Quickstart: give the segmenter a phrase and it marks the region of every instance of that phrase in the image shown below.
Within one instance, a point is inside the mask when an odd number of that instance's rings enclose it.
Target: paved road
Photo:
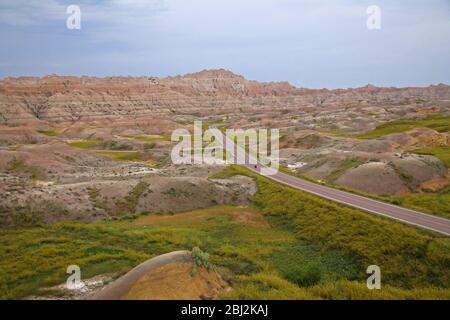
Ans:
[[[412,225],[437,232],[450,237],[450,220],[390,204],[328,187],[286,174],[280,172],[266,177],[278,182],[316,195],[337,202],[364,210],[370,213],[394,219]],[[217,140],[224,146],[234,146],[226,149],[232,154],[232,158],[236,157],[238,150],[245,155],[245,151],[234,144],[228,137],[224,135],[218,130],[212,132]],[[245,165],[248,169],[261,175],[262,164],[258,163],[257,165]],[[247,154],[246,157],[246,163],[257,163],[256,159]]]
[[[354,207],[358,208],[371,213],[391,218],[396,220],[440,233],[445,235],[450,236],[450,220],[397,206],[339,190],[321,185],[280,172],[274,175],[265,177],[278,182],[319,196],[325,198]],[[259,174],[261,165],[257,165],[256,169],[254,165],[245,165],[248,169]]]

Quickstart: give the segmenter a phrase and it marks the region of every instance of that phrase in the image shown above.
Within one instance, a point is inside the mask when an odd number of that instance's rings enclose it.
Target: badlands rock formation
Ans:
[[[422,128],[372,139],[354,139],[351,134],[369,131],[381,123],[402,118],[414,119],[450,111],[450,86],[438,85],[422,88],[380,88],[369,86],[355,89],[317,90],[297,88],[286,82],[259,83],[221,69],[163,78],[147,77],[111,77],[105,78],[56,76],[7,78],[0,81],[0,226],[34,225],[65,220],[92,220],[146,212],[171,213],[224,204],[245,205],[257,190],[253,180],[241,177],[228,180],[208,179],[212,174],[221,170],[222,166],[176,166],[171,163],[170,154],[174,143],[170,141],[171,133],[177,128],[192,129],[193,120],[202,120],[204,124],[227,128],[280,128],[281,163],[308,177],[380,195],[402,194],[442,188],[448,184],[447,168],[443,162],[432,156],[414,154],[414,149],[431,147],[446,148],[450,145],[449,133]]]
[[[314,109],[318,116],[325,110],[330,112],[335,109],[345,110],[349,114],[355,109],[355,118],[361,114],[361,109],[379,107],[370,111],[377,113],[384,113],[386,108],[404,114],[408,111],[407,105],[418,104],[426,110],[443,108],[442,102],[450,99],[450,87],[445,85],[437,85],[424,88],[378,88],[371,85],[357,89],[315,90],[297,88],[286,82],[264,83],[249,80],[225,70],[207,70],[197,73],[159,79],[154,77],[113,77],[103,78],[87,77],[47,76],[42,78],[30,77],[8,78],[0,81],[0,124],[30,124],[37,121],[74,121],[92,119],[100,117],[130,116],[189,115],[205,115],[224,114],[232,112],[257,112],[269,115],[278,110],[295,111],[297,114]],[[441,101],[431,106],[422,104],[431,101]],[[399,110],[399,104],[405,106]],[[328,118],[334,114],[329,113]]]

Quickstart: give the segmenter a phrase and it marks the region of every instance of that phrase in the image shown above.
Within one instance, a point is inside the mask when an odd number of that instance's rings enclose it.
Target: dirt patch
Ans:
[[[420,188],[424,191],[431,192],[429,191],[433,192],[437,191],[443,188],[448,185],[449,185],[450,182],[448,178],[436,178],[429,181],[425,182],[420,185]]]
[[[27,300],[80,300],[84,299],[88,296],[94,294],[102,289],[105,285],[109,283],[113,280],[113,276],[108,274],[98,275],[88,279],[84,279],[80,282],[78,286],[74,286],[72,289],[68,289],[66,283],[60,284],[60,285],[47,288],[41,288],[38,296],[31,296],[24,299]]]
[[[213,271],[208,272],[205,268],[199,268],[197,274],[192,276],[192,263],[170,263],[147,273],[136,282],[125,296],[124,300],[188,300],[211,299],[216,299],[223,291],[228,290],[228,286],[222,279],[219,274]]]

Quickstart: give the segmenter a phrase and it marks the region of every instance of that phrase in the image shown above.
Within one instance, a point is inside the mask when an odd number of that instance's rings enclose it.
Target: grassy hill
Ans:
[[[118,276],[151,257],[172,251],[199,247],[210,254],[211,260],[219,269],[227,270],[234,275],[230,280],[234,289],[223,298],[270,299],[307,299],[435,298],[450,299],[450,239],[393,221],[361,212],[276,183],[234,165],[214,177],[218,178],[239,174],[255,177],[259,187],[251,208],[215,207],[172,215],[119,216],[111,220],[92,223],[68,222],[32,228],[0,231],[0,298],[6,299],[19,298],[42,293],[41,288],[65,282],[67,278],[66,269],[68,265],[80,265],[82,279],[103,273],[113,273]],[[373,264],[380,265],[382,272],[382,290],[371,291],[366,288],[366,267]]]
[[[366,133],[354,135],[353,137],[363,139],[372,139],[380,137],[385,135],[405,132],[412,129],[417,128],[424,127],[428,128],[433,129],[439,132],[446,132],[450,131],[450,116],[446,115],[432,115],[434,116],[429,116],[423,119],[405,119],[397,120],[385,123],[377,126],[375,130]]]

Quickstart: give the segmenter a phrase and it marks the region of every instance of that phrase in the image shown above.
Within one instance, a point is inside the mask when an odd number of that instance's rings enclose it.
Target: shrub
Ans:
[[[155,148],[156,144],[153,142],[149,143],[145,143],[144,145],[144,149],[146,150],[150,150],[154,148]]]
[[[320,282],[323,273],[322,269],[320,265],[316,263],[311,263],[305,262],[304,264],[300,264],[294,267],[290,267],[292,268],[284,274],[284,277],[291,282],[296,284],[300,286],[311,286],[316,284]]]
[[[209,271],[210,271],[211,267],[210,263],[209,262],[209,254],[205,252],[204,252],[198,247],[194,247],[191,252],[191,253],[193,260],[193,266],[192,270],[191,275],[194,276],[198,273],[198,268],[203,267]]]

